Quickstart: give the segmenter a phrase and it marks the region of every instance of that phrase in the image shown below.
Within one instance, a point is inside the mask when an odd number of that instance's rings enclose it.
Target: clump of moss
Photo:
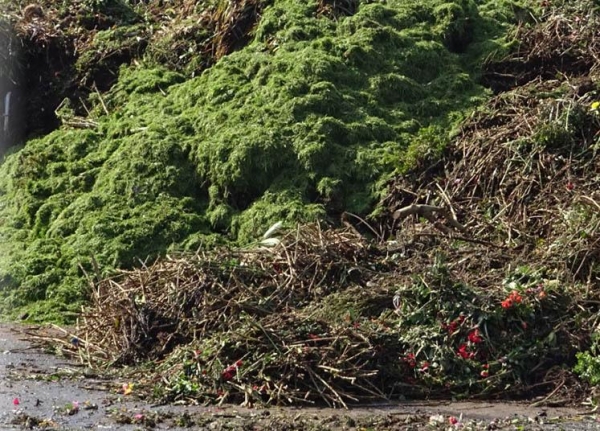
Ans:
[[[7,158],[0,170],[0,216],[4,220],[0,232],[9,249],[0,256],[0,275],[19,290],[9,289],[4,308],[28,302],[56,298],[73,307],[86,296],[83,271],[108,273],[111,268],[135,265],[139,260],[166,252],[170,247],[197,246],[217,232],[242,243],[254,239],[263,228],[277,219],[306,221],[346,211],[368,214],[382,190],[382,182],[403,166],[405,153],[421,128],[440,131],[439,142],[445,142],[456,118],[485,99],[487,91],[477,84],[473,60],[486,53],[480,47],[502,35],[503,23],[481,14],[474,1],[447,2],[434,0],[424,2],[390,1],[386,4],[362,2],[352,15],[333,19],[319,15],[317,1],[280,0],[266,7],[251,44],[222,58],[215,66],[191,80],[160,67],[129,66],[122,69],[116,85],[90,108],[99,125],[93,130],[63,129],[31,142]]]

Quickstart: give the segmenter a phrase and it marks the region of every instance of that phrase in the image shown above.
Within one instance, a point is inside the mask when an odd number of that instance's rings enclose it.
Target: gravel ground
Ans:
[[[260,408],[252,409],[233,406],[212,407],[175,405],[156,406],[122,393],[122,381],[103,378],[88,372],[78,364],[55,355],[48,354],[31,344],[22,326],[0,323],[0,430],[25,429],[72,430],[142,430],[149,429],[190,430],[398,430],[449,429],[478,430],[589,430],[600,429],[600,422],[595,414],[584,408],[558,408],[532,407],[526,403],[488,402],[407,402],[358,407],[347,410],[308,408]]]

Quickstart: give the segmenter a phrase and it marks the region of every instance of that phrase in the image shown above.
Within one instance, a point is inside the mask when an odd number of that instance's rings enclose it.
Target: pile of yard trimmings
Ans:
[[[104,95],[92,88],[84,110],[80,100],[75,111],[65,102],[58,112],[64,126],[46,137],[30,141],[7,158],[0,168],[0,238],[0,273],[3,283],[3,310],[16,310],[28,306],[30,319],[65,319],[66,311],[76,311],[87,294],[83,271],[102,277],[115,268],[127,268],[172,249],[207,247],[225,237],[244,243],[276,220],[309,221],[346,210],[364,215],[371,210],[394,170],[412,164],[411,145],[431,144],[427,150],[436,153],[464,111],[482,102],[487,91],[474,80],[481,57],[499,48],[497,41],[506,27],[521,18],[512,8],[489,1],[478,6],[472,1],[413,1],[359,2],[342,10],[332,10],[329,2],[278,0],[265,5],[247,46],[226,56],[199,76],[192,79],[179,64],[172,71],[156,65],[155,51],[144,54],[130,66],[121,69],[116,85]],[[97,52],[100,61],[129,57],[114,47],[123,35],[109,33],[128,25],[127,17],[114,27],[103,13],[91,11],[99,31],[76,47]],[[46,15],[59,22],[62,10]]]
[[[183,400],[288,403],[324,402],[335,405],[398,397],[506,397],[542,395],[538,403],[569,403],[581,396],[584,385],[572,374],[572,369],[593,384],[600,379],[596,339],[600,245],[600,162],[597,156],[600,119],[597,88],[589,71],[598,67],[595,57],[598,17],[582,4],[558,11],[552,9],[534,29],[521,29],[518,35],[523,42],[518,53],[485,65],[486,80],[514,78],[484,109],[469,118],[437,164],[396,178],[382,206],[387,214],[371,227],[377,235],[395,234],[394,239],[374,244],[351,228],[340,231],[309,225],[264,239],[263,245],[243,250],[219,249],[187,256],[175,256],[95,284],[94,304],[85,310],[79,325],[80,356],[93,364],[124,364],[153,362],[156,372],[139,381],[138,392],[150,391],[166,400]],[[577,60],[568,64],[561,61],[567,53]],[[527,77],[533,67],[538,69],[533,79]]]
[[[462,397],[529,396],[553,392],[552,402],[571,401],[578,387],[568,368],[575,354],[588,339],[595,311],[583,308],[590,296],[550,270],[512,266],[524,261],[521,255],[501,245],[472,243],[432,234],[429,242],[414,235],[412,245],[387,244],[387,248],[370,244],[354,231],[323,230],[317,225],[301,226],[277,239],[275,246],[240,250],[218,250],[208,253],[167,258],[139,270],[127,272],[95,285],[94,303],[83,311],[77,330],[79,357],[91,366],[141,365],[134,393],[143,396],[158,397],[163,401],[237,402],[279,404],[327,403],[336,406],[402,397]],[[429,226],[419,226],[420,234],[427,235]]]

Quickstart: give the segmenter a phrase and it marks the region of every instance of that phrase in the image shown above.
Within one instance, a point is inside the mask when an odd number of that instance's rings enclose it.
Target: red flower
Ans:
[[[452,321],[447,327],[449,333],[451,334],[455,332],[458,326],[456,321]]]
[[[423,372],[427,371],[430,366],[430,363],[426,361],[421,365],[420,371]]]
[[[566,186],[567,190],[572,191],[574,189],[574,185],[573,183],[569,181]]]
[[[515,304],[521,303],[522,301],[522,297],[517,290],[513,290],[505,300],[501,302],[501,306],[506,309],[511,307]]]
[[[416,365],[416,359],[414,354],[413,353],[409,353],[404,357],[403,361],[409,365],[409,367],[414,368]]]
[[[483,378],[487,378],[489,375],[489,371],[485,370],[482,370],[480,374],[481,377]]]
[[[234,363],[234,364],[229,366],[222,372],[221,376],[224,381],[228,381],[233,379],[233,378],[237,373],[237,369],[244,363],[240,360],[239,360]]]
[[[459,421],[456,417],[452,416],[451,415],[448,419],[450,424],[452,425],[456,425]]]
[[[521,303],[522,301],[522,296],[515,290],[513,290],[510,295],[509,298],[510,299],[514,302],[517,303]]]
[[[483,342],[483,340],[479,333],[479,331],[477,328],[473,330],[468,334],[468,339],[470,342],[475,344]]]
[[[459,324],[463,321],[455,320],[447,324],[443,323],[442,324],[442,328],[446,330],[451,335],[456,332]]]
[[[457,354],[460,356],[465,359],[469,359],[474,357],[474,353],[468,351],[468,346],[465,344],[461,344],[458,349]]]

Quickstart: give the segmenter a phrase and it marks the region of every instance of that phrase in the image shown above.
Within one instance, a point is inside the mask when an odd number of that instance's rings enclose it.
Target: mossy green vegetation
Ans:
[[[459,0],[361,2],[355,15],[333,19],[317,16],[317,1],[279,0],[267,2],[251,43],[226,57],[194,79],[156,65],[152,57],[122,68],[117,83],[107,94],[97,95],[90,112],[98,127],[81,131],[66,126],[9,154],[0,168],[0,238],[3,244],[0,260],[4,312],[43,300],[54,310],[75,311],[86,297],[85,273],[91,277],[107,275],[113,267],[128,267],[173,248],[205,246],[223,238],[244,243],[256,238],[268,224],[281,219],[289,222],[314,220],[346,210],[363,215],[373,210],[387,178],[411,164],[411,158],[427,144],[425,131],[435,131],[435,151],[447,141],[451,130],[464,113],[485,101],[489,91],[477,84],[478,64],[493,51],[503,49],[503,35],[517,19],[510,2]],[[118,38],[107,34],[96,41],[113,44]],[[40,312],[33,319],[57,318]]]

